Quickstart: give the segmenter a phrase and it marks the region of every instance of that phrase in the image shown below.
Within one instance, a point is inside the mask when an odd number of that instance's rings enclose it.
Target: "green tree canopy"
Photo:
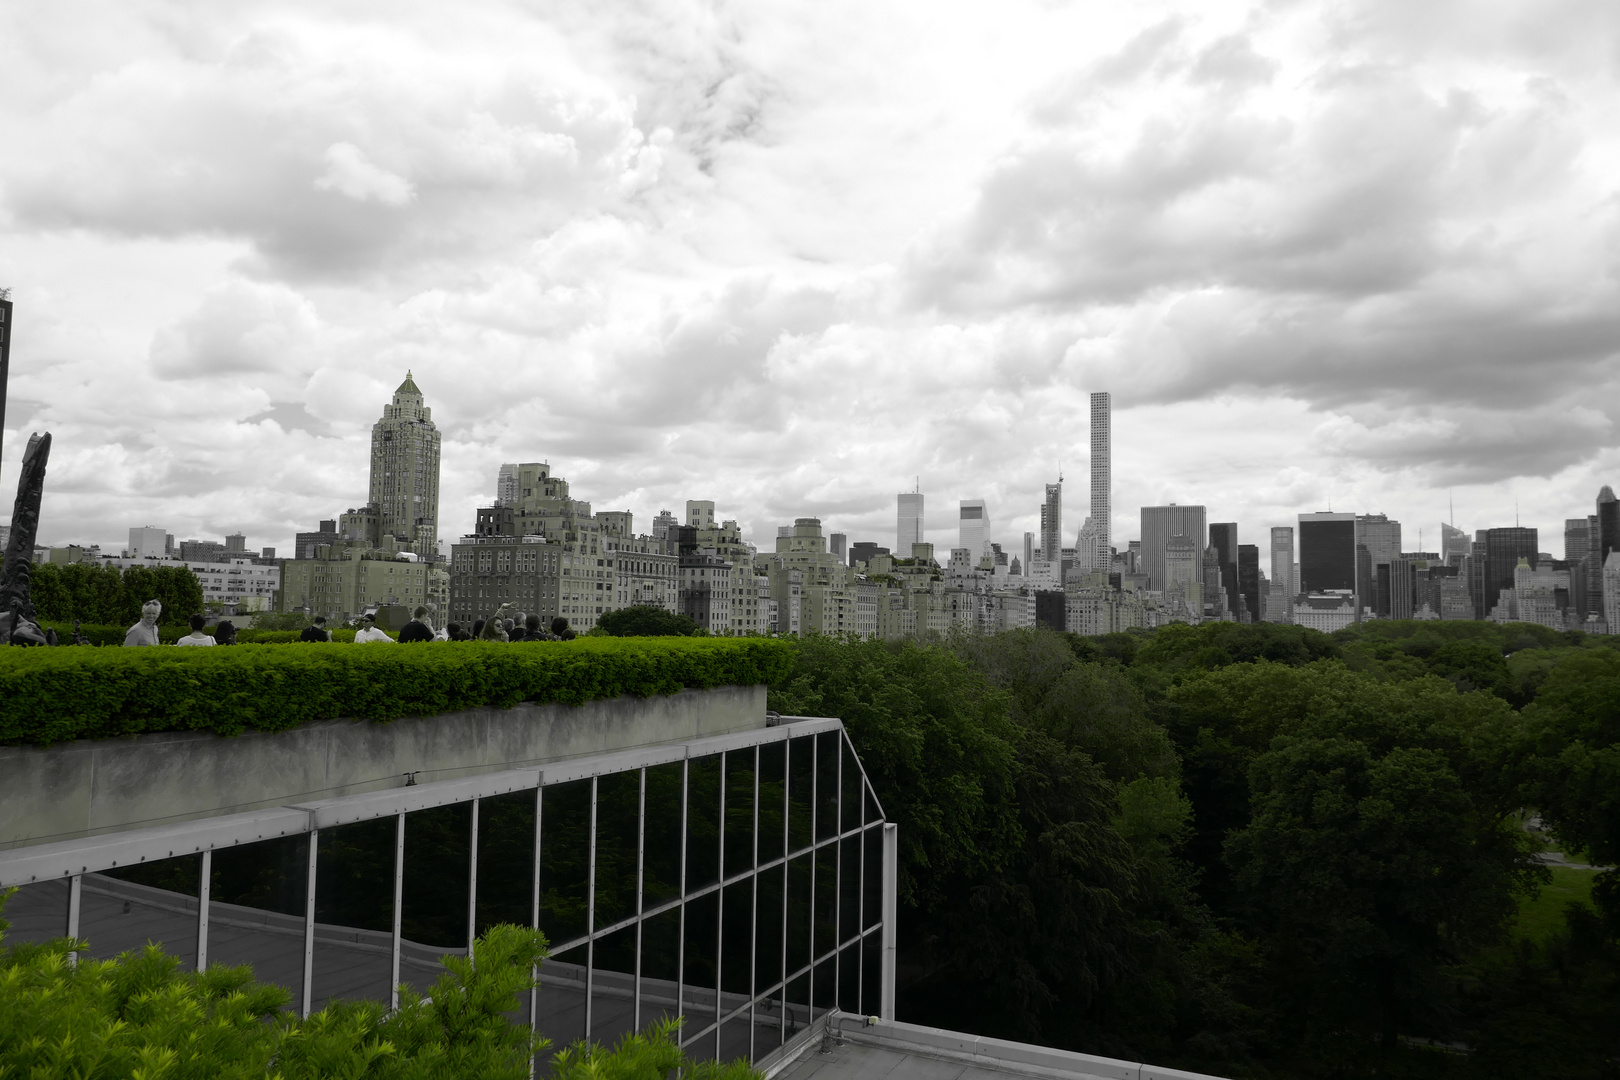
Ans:
[[[650,605],[640,605],[619,609],[602,615],[597,622],[597,628],[613,636],[697,636],[702,632],[699,624],[686,615],[669,612],[662,608]]]

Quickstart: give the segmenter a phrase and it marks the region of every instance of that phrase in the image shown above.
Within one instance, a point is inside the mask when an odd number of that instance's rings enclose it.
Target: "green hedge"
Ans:
[[[91,646],[123,646],[128,627],[124,626],[80,623],[80,632],[89,639]],[[277,644],[298,642],[301,631],[258,630],[251,628],[238,628],[237,644]],[[72,643],[73,621],[40,620],[41,629],[56,629],[61,646]],[[190,632],[188,625],[159,625],[161,643],[171,644]],[[356,632],[353,628],[333,628],[333,642],[352,643]],[[211,636],[215,629],[211,627],[206,630]]]
[[[249,728],[277,732],[320,720],[344,717],[383,720],[486,706],[507,707],[525,701],[576,704],[628,694],[643,697],[695,688],[768,683],[782,678],[793,664],[791,644],[763,638],[594,638],[565,642],[443,642],[401,647],[337,648],[320,644],[291,644],[275,648],[0,649],[0,744],[48,743],[159,731],[202,730],[233,736]]]

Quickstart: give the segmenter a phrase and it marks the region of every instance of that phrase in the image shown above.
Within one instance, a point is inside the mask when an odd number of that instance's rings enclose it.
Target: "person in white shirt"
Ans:
[[[203,632],[206,620],[204,614],[198,613],[190,617],[189,622],[191,633],[182,637],[176,642],[177,646],[212,646],[216,643],[213,637]]]
[[[395,643],[394,639],[385,632],[375,626],[374,616],[364,615],[361,621],[361,626],[354,639],[356,643],[384,642]]]
[[[153,599],[142,604],[140,621],[126,632],[125,647],[144,646],[157,646],[160,642],[157,621],[163,608],[160,601]]]

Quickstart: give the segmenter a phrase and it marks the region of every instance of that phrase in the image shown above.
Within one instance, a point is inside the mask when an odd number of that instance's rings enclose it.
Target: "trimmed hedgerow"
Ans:
[[[81,624],[79,629],[92,646],[111,647],[122,647],[129,627],[101,624]],[[298,642],[300,631],[261,630],[250,627],[238,629],[237,644],[282,644]],[[61,645],[66,645],[72,641],[73,625],[71,621],[40,620],[41,629],[56,629]],[[160,641],[164,644],[171,644],[190,632],[189,626],[159,624]],[[353,628],[338,628],[331,629],[334,643],[352,643],[356,632]],[[215,627],[209,627],[206,632],[212,635]]]
[[[279,731],[322,720],[347,717],[382,721],[478,707],[509,707],[523,701],[574,704],[626,695],[645,697],[694,688],[770,683],[784,676],[793,663],[790,644],[764,638],[590,638],[567,642],[453,642],[337,648],[320,644],[290,644],[270,648],[0,649],[0,743],[48,743],[160,731],[203,730],[233,736],[246,730]]]

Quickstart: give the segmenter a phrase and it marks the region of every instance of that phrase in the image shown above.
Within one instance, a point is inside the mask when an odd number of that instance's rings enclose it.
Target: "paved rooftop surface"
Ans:
[[[1009,1077],[1075,1078],[1079,1080],[1212,1080],[1216,1078],[1146,1064],[1096,1056],[889,1021],[867,1023],[860,1017],[836,1014],[830,1018],[836,1039],[825,1054],[821,1050],[828,1021],[818,1020],[802,1042],[788,1044],[775,1062],[767,1058],[760,1063],[772,1080],[1005,1080]]]

